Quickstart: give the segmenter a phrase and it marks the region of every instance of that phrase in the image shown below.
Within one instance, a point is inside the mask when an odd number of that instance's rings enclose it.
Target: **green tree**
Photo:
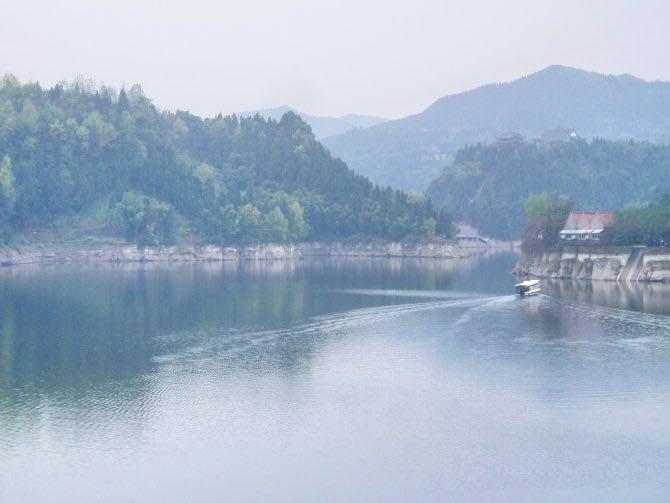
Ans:
[[[256,242],[261,238],[261,230],[262,216],[260,211],[254,206],[250,204],[246,204],[239,209],[237,213],[237,222],[238,236],[240,241],[245,243]]]
[[[309,229],[305,219],[304,210],[298,201],[294,200],[288,204],[288,230],[287,237],[292,241],[299,241],[304,239],[308,235]]]
[[[555,247],[560,241],[560,233],[564,226],[567,219],[574,207],[574,203],[568,198],[555,192],[530,196],[526,201],[526,214],[528,219],[523,234],[523,246],[525,250],[543,249]]]
[[[11,160],[9,156],[5,156],[0,163],[0,230],[3,240],[7,239],[11,233],[10,225],[10,221],[13,215],[16,199],[15,178],[13,173]]]
[[[434,238],[436,233],[437,222],[434,217],[430,217],[424,222],[423,233],[424,237],[430,239]]]
[[[664,196],[659,203],[651,204],[635,208],[629,208],[618,211],[615,216],[614,237],[615,243],[621,245],[643,245],[656,246],[661,245],[668,246],[670,242],[670,197]]]
[[[261,233],[260,234],[261,240],[266,241],[283,243],[287,241],[289,236],[289,222],[279,208],[276,207],[263,217]]]
[[[22,128],[30,132],[34,132],[38,129],[39,123],[39,115],[37,109],[29,98],[24,101],[22,106],[21,111],[18,117],[17,125]]]
[[[171,205],[135,192],[126,192],[114,208],[113,224],[122,231],[128,241],[137,243],[141,246],[150,245],[163,245],[173,243],[176,235],[176,223],[174,211]]]
[[[16,113],[11,100],[5,99],[0,99],[0,142],[9,142],[13,135],[16,125],[17,120]]]
[[[560,233],[570,213],[574,207],[574,203],[566,197],[560,195],[555,192],[530,196],[526,201],[525,205],[527,217],[527,222],[522,235],[523,246],[526,251],[538,250],[556,247],[560,241]]]
[[[532,195],[527,198],[524,205],[526,217],[527,221],[531,221],[535,219],[538,215],[544,215],[548,214],[549,210],[549,199],[546,194]]]

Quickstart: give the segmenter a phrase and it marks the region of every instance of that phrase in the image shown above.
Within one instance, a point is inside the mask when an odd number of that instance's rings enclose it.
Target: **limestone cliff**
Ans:
[[[670,281],[670,248],[618,247],[563,247],[556,250],[541,253],[525,254],[521,257],[515,268],[516,274],[556,279],[574,279],[620,281]]]
[[[0,248],[0,265],[6,266],[24,264],[49,263],[75,263],[98,262],[120,263],[143,262],[184,262],[266,260],[297,260],[310,256],[387,257],[415,257],[452,259],[469,257],[489,250],[486,246],[463,246],[454,241],[436,240],[427,242],[326,243],[321,242],[290,244],[262,244],[236,247],[202,246],[182,244],[177,246],[149,247],[141,248],[135,245],[125,245],[109,244],[86,247],[74,247],[61,244],[36,244],[18,247],[8,247]]]

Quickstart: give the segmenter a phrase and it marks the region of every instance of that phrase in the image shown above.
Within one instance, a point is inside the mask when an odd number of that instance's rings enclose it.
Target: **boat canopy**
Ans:
[[[603,228],[600,228],[596,229],[576,229],[562,230],[560,231],[560,235],[584,234],[599,234],[603,232],[604,230]]]

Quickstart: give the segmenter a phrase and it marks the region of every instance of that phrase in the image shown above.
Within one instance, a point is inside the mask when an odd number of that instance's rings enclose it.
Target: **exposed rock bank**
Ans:
[[[488,250],[487,246],[464,246],[452,241],[421,242],[357,243],[353,244],[333,243],[265,244],[251,246],[229,247],[186,245],[141,248],[135,245],[119,245],[109,244],[92,247],[74,248],[63,245],[36,245],[0,248],[0,264],[4,266],[43,263],[79,263],[96,262],[119,263],[148,262],[200,262],[266,260],[299,260],[308,256],[375,257],[415,257],[449,259],[466,258]]]
[[[563,247],[558,250],[535,254],[526,254],[522,256],[514,269],[517,274],[556,279],[573,279],[619,281],[649,281],[653,282],[670,281],[670,249],[666,248],[623,247]]]

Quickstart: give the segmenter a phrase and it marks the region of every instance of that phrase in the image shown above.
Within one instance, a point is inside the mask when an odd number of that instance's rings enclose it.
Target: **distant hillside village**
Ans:
[[[605,75],[555,65],[508,83],[487,85],[461,93],[444,96],[419,113],[366,128],[355,129],[324,139],[325,146],[358,173],[369,177],[373,182],[419,193],[425,192],[447,164],[459,159],[459,151],[468,146],[490,147],[495,142],[524,142],[528,148],[518,150],[532,151],[534,146],[547,144],[501,134],[505,131],[518,132],[530,139],[536,137],[541,141],[563,145],[574,131],[585,141],[570,140],[574,147],[580,144],[582,152],[588,150],[586,144],[597,138],[612,141],[633,139],[638,142],[665,143],[670,139],[670,114],[664,112],[670,108],[670,84],[666,82],[648,82],[625,75]],[[510,238],[519,231],[516,220],[513,227],[501,227],[497,221],[492,227],[500,227],[500,238]],[[471,222],[483,232],[490,234],[496,229],[486,229],[482,218]],[[611,204],[600,206],[584,200],[589,209],[619,207]],[[455,201],[454,207],[457,218],[471,218],[473,214],[458,216],[458,209],[464,201]],[[547,134],[541,132],[551,127],[558,128]],[[637,201],[653,200],[634,196]],[[448,197],[438,194],[438,201]],[[565,132],[562,128],[575,128]],[[444,187],[452,185],[451,179]]]
[[[546,129],[539,137],[528,140],[524,135],[519,132],[513,131],[505,132],[496,136],[491,145],[495,147],[519,147],[532,144],[556,144],[576,142],[584,139],[578,135],[574,129],[567,128]],[[422,161],[441,161],[446,162],[451,159],[451,154],[440,152],[432,152],[429,154],[424,154],[420,157]]]
[[[539,143],[553,144],[554,143],[567,143],[577,141],[581,139],[574,129],[566,128],[557,128],[553,129],[545,130],[540,137],[533,140],[534,142]],[[497,135],[493,144],[496,146],[519,146],[529,143],[521,133],[512,131]]]

